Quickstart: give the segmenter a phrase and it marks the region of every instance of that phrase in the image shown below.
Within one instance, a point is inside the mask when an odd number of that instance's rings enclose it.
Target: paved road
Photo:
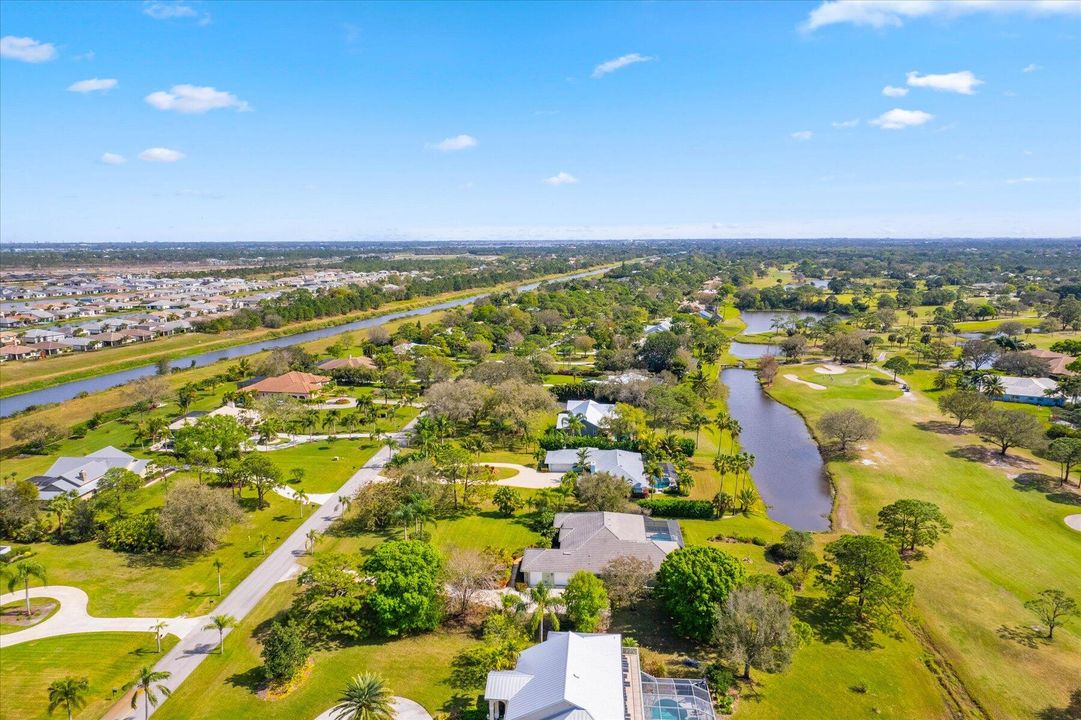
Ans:
[[[379,472],[391,456],[391,451],[384,446],[334,494],[325,501],[278,547],[219,604],[215,614],[228,614],[241,621],[275,584],[294,574],[297,566],[297,559],[305,554],[306,536],[311,529],[322,533],[340,516],[342,509],[338,501],[338,496],[351,496],[361,487],[379,477]],[[155,665],[154,670],[171,672],[171,677],[164,684],[174,692],[208,655],[215,652],[218,644],[217,630],[196,629],[187,635]],[[144,716],[143,699],[136,710],[131,710],[129,694],[123,698],[104,716],[104,720],[136,720]],[[414,420],[405,426],[403,433],[411,429]],[[150,706],[149,713],[154,714],[155,708]]]
[[[0,635],[0,649],[33,640],[69,634],[92,632],[152,632],[151,627],[160,619],[167,624],[165,632],[182,638],[206,624],[206,618],[201,616],[168,618],[136,617],[96,617],[89,615],[87,609],[89,598],[83,590],[68,586],[41,586],[30,589],[30,598],[53,598],[60,602],[60,608],[52,617],[38,624],[16,632]],[[23,591],[0,595],[0,605],[22,600],[26,597]]]

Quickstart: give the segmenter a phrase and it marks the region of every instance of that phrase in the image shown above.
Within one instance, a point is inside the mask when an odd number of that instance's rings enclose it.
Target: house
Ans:
[[[601,512],[557,513],[552,525],[560,530],[552,549],[526,548],[519,569],[525,582],[533,587],[542,582],[551,587],[564,587],[575,572],[585,571],[600,575],[611,560],[624,556],[633,556],[650,563],[655,571],[670,552],[683,547],[683,538],[677,521],[627,513]]]
[[[711,697],[706,680],[686,678],[656,678],[642,671],[637,647],[623,647],[620,634],[583,634],[571,632],[550,632],[546,640],[523,651],[519,656],[514,669],[493,671],[488,674],[484,695],[491,720],[716,720]]]
[[[145,475],[149,464],[149,460],[140,460],[112,446],[108,446],[83,457],[61,457],[42,475],[29,478],[37,486],[41,500],[49,500],[63,493],[74,491],[79,496],[95,491],[100,480],[109,469],[118,468],[130,470],[141,477]]]
[[[175,431],[187,426],[195,424],[200,418],[205,416],[209,417],[222,416],[232,417],[248,427],[253,427],[261,421],[261,414],[254,409],[239,407],[230,402],[208,413],[203,411],[192,411],[171,423],[168,428]]]
[[[1006,402],[1013,402],[1049,406],[1060,406],[1064,404],[1064,399],[1060,396],[1047,396],[1044,391],[1057,389],[1058,384],[1053,378],[1038,378],[1003,376],[999,378],[1005,392],[995,398]]]
[[[591,400],[568,400],[566,404],[566,412],[561,413],[557,416],[556,425],[557,430],[566,430],[570,417],[576,415],[581,417],[583,426],[582,434],[593,436],[600,434],[609,420],[615,417],[615,405],[602,403]]]
[[[587,470],[591,472],[606,472],[626,480],[630,484],[632,491],[638,494],[646,494],[649,490],[649,483],[644,470],[642,458],[639,453],[622,450],[603,450],[595,448],[584,448],[586,452],[584,467],[580,462],[578,449],[565,448],[546,452],[545,463],[549,471],[563,473],[578,469]]]
[[[20,345],[5,345],[0,348],[0,361],[23,359],[28,359],[40,356],[39,352],[32,346]]]
[[[153,339],[156,334],[152,331],[134,328],[133,328],[120,331],[120,334],[130,338],[134,341],[139,342],[147,341]]]
[[[671,330],[672,323],[671,318],[665,318],[654,324],[647,325],[644,330],[644,334],[647,336],[659,332]]]
[[[19,338],[17,334],[13,332],[0,332],[0,345],[15,345],[19,344]]]
[[[36,343],[31,346],[34,350],[38,352],[41,357],[53,356],[61,353],[70,351],[72,348],[66,344],[67,338],[62,338],[61,342],[53,342],[49,341]]]
[[[36,329],[30,329],[22,337],[22,342],[26,344],[34,344],[46,342],[55,343],[65,339],[64,333],[56,330]]]
[[[61,341],[61,343],[75,350],[85,351],[94,350],[100,347],[101,343],[97,338],[87,337],[69,337]]]
[[[242,392],[253,392],[260,395],[286,395],[300,399],[310,399],[320,392],[331,379],[327,377],[298,371],[292,371],[279,376],[265,378],[243,388]]]
[[[345,368],[361,368],[373,370],[378,369],[375,363],[371,358],[364,356],[355,357],[351,355],[347,358],[338,358],[330,359],[318,364],[319,369],[325,371],[330,371]]]
[[[1053,376],[1073,375],[1076,374],[1065,367],[1078,358],[1061,353],[1054,352],[1037,348],[1021,351],[1028,355],[1047,361],[1049,368],[1049,374]]]
[[[104,346],[110,347],[117,346],[130,342],[132,339],[120,332],[101,332],[94,337]]]

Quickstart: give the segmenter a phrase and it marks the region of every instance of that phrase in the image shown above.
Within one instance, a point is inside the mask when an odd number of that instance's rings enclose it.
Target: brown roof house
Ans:
[[[1064,354],[1042,349],[1030,349],[1022,351],[1031,356],[1042,359],[1048,362],[1050,375],[1072,375],[1076,374],[1065,367],[1078,358]]]
[[[357,357],[351,356],[347,358],[337,358],[326,360],[318,365],[319,370],[330,371],[345,368],[361,368],[373,370],[377,369],[375,362],[370,358],[362,355]]]
[[[243,388],[242,392],[253,392],[259,395],[286,395],[300,399],[310,399],[317,395],[331,379],[327,377],[298,371],[292,371],[282,375],[265,378]]]

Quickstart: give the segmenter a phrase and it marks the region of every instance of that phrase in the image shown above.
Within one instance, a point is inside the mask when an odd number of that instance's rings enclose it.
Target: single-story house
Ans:
[[[320,392],[331,379],[325,376],[316,375],[299,371],[291,371],[282,375],[265,378],[242,388],[242,392],[253,392],[259,395],[286,395],[300,399],[310,399]]]
[[[519,655],[514,670],[489,671],[484,694],[488,707],[488,720],[653,720],[675,718],[690,720],[716,720],[712,701],[706,680],[686,678],[656,678],[642,671],[637,647],[623,647],[620,634],[584,634],[572,632],[550,632],[545,641],[526,649]]]
[[[41,356],[39,352],[35,350],[33,345],[13,345],[0,346],[0,361],[23,359],[28,359]]]
[[[525,582],[533,587],[542,582],[551,587],[564,587],[575,572],[586,571],[599,575],[611,560],[624,556],[633,556],[649,562],[656,570],[670,552],[683,547],[683,538],[677,521],[627,513],[599,512],[557,513],[552,525],[560,530],[552,549],[526,548],[519,569]]]
[[[1053,378],[1038,378],[1003,376],[1000,377],[1004,390],[1003,394],[995,398],[1004,401],[1049,406],[1060,406],[1064,404],[1064,399],[1060,396],[1049,396],[1044,393],[1048,390],[1055,390],[1059,385]]]
[[[42,475],[29,478],[37,486],[41,500],[49,500],[63,493],[74,491],[80,496],[95,491],[100,480],[109,469],[116,468],[123,468],[133,472],[141,477],[145,475],[149,464],[148,460],[138,459],[112,446],[108,446],[82,457],[61,457]]]
[[[625,450],[586,448],[585,466],[581,468],[578,449],[565,448],[546,452],[545,463],[549,471],[563,473],[578,469],[590,472],[606,472],[626,480],[635,494],[644,494],[649,491],[650,485],[644,469],[641,454]]]
[[[101,344],[99,340],[95,337],[69,337],[60,342],[73,350],[87,351],[99,348]]]
[[[205,416],[209,417],[222,416],[233,417],[243,424],[253,426],[259,423],[261,419],[260,413],[256,410],[248,408],[239,407],[230,402],[209,412],[199,411],[192,411],[174,421],[168,426],[170,430],[178,430],[184,427],[195,424],[200,418]]]
[[[671,318],[665,318],[654,324],[647,325],[644,330],[644,334],[647,336],[659,332],[671,330],[672,323]]]
[[[373,370],[378,369],[375,363],[371,358],[362,355],[355,357],[351,355],[347,358],[335,358],[324,361],[317,366],[320,370],[329,371],[345,368],[361,368]]]
[[[22,335],[22,342],[28,344],[35,344],[45,342],[58,342],[65,337],[64,333],[56,330],[36,329],[31,329]]]
[[[19,338],[17,334],[13,332],[0,332],[0,345],[14,345],[19,344]]]
[[[566,430],[568,422],[571,416],[576,415],[581,416],[583,423],[583,429],[582,434],[593,436],[600,434],[607,421],[615,417],[615,405],[602,403],[589,399],[587,400],[568,400],[566,404],[566,411],[557,415],[556,428],[560,430]]]
[[[1076,374],[1065,367],[1078,358],[1072,356],[1047,350],[1036,348],[1022,351],[1026,354],[1047,361],[1049,368],[1049,374],[1053,376],[1070,375]]]

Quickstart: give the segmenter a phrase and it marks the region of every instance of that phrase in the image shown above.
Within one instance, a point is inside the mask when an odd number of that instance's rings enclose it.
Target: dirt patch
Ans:
[[[804,380],[793,374],[785,374],[784,378],[790,381],[801,384],[815,390],[823,391],[827,389],[826,386]]]
[[[31,612],[29,616],[25,613],[25,601],[19,601],[0,609],[0,625],[23,628],[34,626],[48,618],[59,606],[59,602],[50,598],[31,598]]]

